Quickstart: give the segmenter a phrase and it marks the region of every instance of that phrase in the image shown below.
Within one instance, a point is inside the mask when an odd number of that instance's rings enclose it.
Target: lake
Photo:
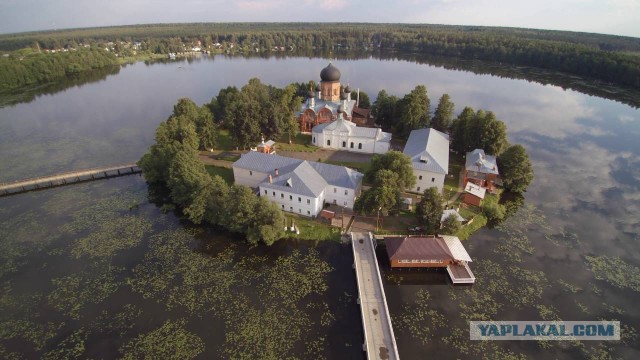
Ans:
[[[342,73],[341,81],[374,97],[381,88],[400,97],[421,83],[427,86],[433,109],[442,93],[449,93],[458,113],[466,106],[493,111],[506,123],[510,142],[525,145],[534,166],[535,177],[518,212],[495,229],[483,229],[464,243],[474,261],[471,266],[478,280],[473,287],[448,286],[444,272],[390,271],[382,246],[378,251],[401,358],[420,359],[432,354],[442,358],[588,358],[640,358],[640,309],[634,306],[640,295],[640,110],[631,106],[638,93],[627,89],[609,90],[604,98],[537,82],[576,83],[598,89],[598,84],[550,73],[540,75],[529,69],[501,69],[497,64],[459,63],[396,55],[392,57],[363,56],[333,60]],[[191,226],[159,208],[140,176],[132,176],[13,196],[0,199],[0,357],[58,358],[162,356],[166,337],[175,341],[165,346],[180,351],[181,357],[220,358],[240,357],[361,358],[362,331],[350,247],[334,243],[282,241],[270,248],[252,248],[220,231]],[[275,86],[317,79],[329,60],[315,57],[213,57],[153,64],[138,63],[78,80],[4,96],[0,110],[0,182],[138,160],[152,142],[156,124],[167,118],[178,98],[188,97],[203,105],[227,85],[243,86],[253,76]],[[469,342],[467,320],[516,320],[621,320],[624,339],[618,342]]]

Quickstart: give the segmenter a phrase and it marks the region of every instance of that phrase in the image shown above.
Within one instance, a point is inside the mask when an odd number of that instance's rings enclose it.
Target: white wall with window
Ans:
[[[302,196],[282,189],[274,189],[273,187],[263,186],[259,186],[259,192],[260,196],[264,197],[268,200],[277,204],[278,208],[285,211],[306,216],[317,216],[320,212],[324,203],[324,194],[326,190],[317,197]]]
[[[416,185],[410,190],[416,192],[423,192],[427,189],[431,187],[436,187],[440,193],[443,191],[445,176],[444,174],[437,173],[426,171],[418,170],[414,169],[414,174],[416,177]]]

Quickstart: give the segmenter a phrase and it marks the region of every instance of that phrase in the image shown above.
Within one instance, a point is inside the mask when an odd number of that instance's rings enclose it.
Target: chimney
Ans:
[[[268,177],[269,179],[269,183],[271,184],[273,180],[272,176],[270,173]]]
[[[277,168],[274,170],[276,178],[278,175],[279,177],[279,171]]]

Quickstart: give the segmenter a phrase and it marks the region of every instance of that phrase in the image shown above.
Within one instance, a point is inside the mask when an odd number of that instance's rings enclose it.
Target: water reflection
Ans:
[[[620,258],[631,274],[640,267],[640,219],[640,111],[627,105],[550,85],[449,69],[446,63],[430,65],[395,59],[346,59],[339,56],[335,63],[341,69],[344,81],[373,95],[382,88],[400,97],[418,84],[426,84],[434,106],[441,93],[450,94],[458,112],[466,105],[494,111],[508,126],[510,141],[526,146],[534,167],[535,179],[525,196],[525,204],[519,213],[497,229],[484,229],[465,243],[473,260],[472,268],[479,282],[471,289],[439,285],[439,274],[401,273],[407,279],[397,285],[396,273],[383,266],[390,309],[394,320],[411,313],[421,290],[430,292],[427,310],[437,310],[448,322],[433,332],[434,340],[424,343],[409,331],[397,330],[402,358],[423,358],[426,352],[455,357],[474,358],[480,354],[499,356],[508,350],[536,357],[578,358],[587,356],[581,349],[569,346],[545,349],[536,344],[504,344],[477,352],[462,353],[443,341],[455,330],[465,329],[464,317],[473,309],[479,313],[491,310],[499,304],[492,319],[529,320],[555,316],[569,320],[615,318],[640,330],[640,309],[635,304],[639,292],[611,281],[605,271],[594,273],[586,260],[586,256]],[[33,102],[0,109],[0,181],[70,169],[137,160],[150,144],[157,124],[167,117],[178,98],[188,96],[201,105],[228,85],[242,86],[253,76],[276,86],[318,78],[319,70],[326,65],[327,59],[296,57],[242,58],[216,55],[216,57],[149,65],[140,63],[124,68],[116,76],[37,99]],[[640,358],[640,348],[636,342],[615,344],[611,351],[617,357]],[[429,321],[417,321],[416,328],[429,328]],[[452,338],[472,347],[462,334]],[[29,204],[25,204],[17,213],[29,211]],[[519,294],[526,299],[513,299],[510,294]],[[349,271],[334,276],[352,277]],[[591,345],[593,351],[600,351],[599,344]]]

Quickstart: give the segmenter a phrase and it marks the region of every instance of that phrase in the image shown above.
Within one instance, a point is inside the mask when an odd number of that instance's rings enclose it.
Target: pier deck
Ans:
[[[364,349],[367,353],[367,359],[399,359],[398,351],[392,326],[381,277],[378,265],[372,236],[368,233],[352,233],[352,244],[354,256],[354,264],[356,273],[365,339]]]

